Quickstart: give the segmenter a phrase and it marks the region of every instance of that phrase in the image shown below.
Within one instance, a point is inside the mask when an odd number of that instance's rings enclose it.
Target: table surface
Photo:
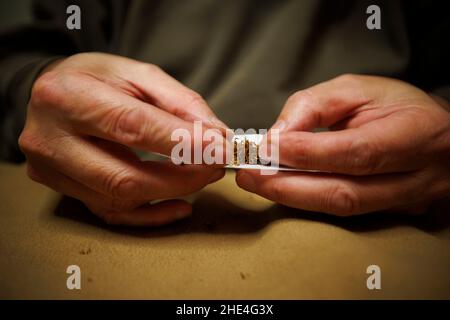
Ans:
[[[90,214],[81,203],[58,194],[29,180],[25,174],[25,167],[0,163],[0,298],[65,298],[234,299],[296,299],[335,298],[339,299],[418,298],[450,298],[450,200],[440,201],[428,214],[418,217],[409,217],[391,214],[380,214],[346,218],[340,218],[283,207],[239,189],[234,182],[234,172],[228,172],[224,179],[211,185],[191,197],[195,210],[194,216],[185,221],[157,229],[114,227],[107,226]],[[381,290],[368,290],[366,267],[375,264],[381,267]],[[66,268],[74,264],[81,268],[81,290],[68,290]]]

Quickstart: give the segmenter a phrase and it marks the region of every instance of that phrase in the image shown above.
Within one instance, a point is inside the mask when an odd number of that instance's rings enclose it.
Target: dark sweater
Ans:
[[[34,20],[31,24],[10,30],[1,30],[0,39],[0,159],[19,162],[24,159],[17,145],[17,139],[23,127],[30,90],[36,76],[47,63],[58,57],[89,51],[108,52],[155,64],[185,84],[203,95],[219,117],[232,128],[267,128],[274,122],[287,97],[296,91],[344,73],[356,73],[389,76],[402,79],[426,90],[450,99],[450,22],[444,1],[341,1],[198,0],[181,1],[177,0],[106,0],[64,1],[44,0],[35,2],[33,9]],[[368,30],[366,26],[366,7],[375,3],[381,7],[382,30]],[[81,30],[68,31],[66,27],[66,7],[75,3],[81,7]]]

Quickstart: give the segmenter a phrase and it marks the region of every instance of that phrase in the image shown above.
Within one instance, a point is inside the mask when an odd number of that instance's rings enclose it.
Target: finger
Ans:
[[[344,75],[298,92],[291,96],[287,101],[281,113],[273,127],[283,131],[299,130],[308,131],[318,127],[327,127],[351,115],[354,110],[371,102],[382,90],[375,77],[362,76],[358,75]]]
[[[192,122],[196,120],[202,120],[207,126],[218,127],[224,129],[228,128],[214,113],[201,96],[172,77],[157,66],[149,64],[144,64],[137,72],[130,74],[129,71],[126,75],[134,86],[144,93],[150,103],[162,109],[187,121]]]
[[[77,137],[66,137],[60,139],[47,148],[57,145],[57,151],[49,150],[43,151],[39,149],[28,151],[36,158],[90,188],[109,197],[125,200],[151,200],[171,198],[189,194],[199,190],[208,184],[220,179],[224,174],[224,169],[211,166],[190,165],[178,166],[168,162],[162,162],[140,161],[132,152],[107,141],[85,139]]]
[[[98,64],[88,65],[84,65],[89,69],[98,70],[100,74],[106,74],[109,76],[101,78],[101,80],[127,93],[127,94],[148,102],[177,116],[187,121],[201,120],[208,126],[226,128],[228,127],[218,119],[200,95],[182,84],[165,72],[158,66],[130,59],[125,57],[114,56],[110,60],[108,55],[102,54],[105,58],[105,63],[100,70]],[[98,58],[103,59],[100,55]],[[111,64],[112,61],[116,62]]]
[[[256,193],[271,200],[288,206],[306,210],[322,212],[343,216],[373,212],[407,204],[418,197],[424,195],[427,178],[420,174],[397,174],[366,177],[352,177],[337,175],[298,173],[281,173],[271,176],[265,176],[249,170],[240,170],[237,175],[236,180],[239,186],[248,191]]]
[[[375,124],[357,128],[328,132],[282,132],[279,137],[279,149],[280,163],[292,167],[313,170],[354,175],[366,175],[383,173],[412,171],[423,167],[426,160],[417,149],[420,141],[412,136],[404,137],[398,135],[405,123],[395,121],[384,126],[383,135],[380,135],[378,129]],[[393,125],[396,130],[389,130]],[[382,122],[377,124],[383,126]]]
[[[44,164],[33,162],[33,164],[28,163],[28,175],[35,181],[45,185],[56,191],[82,201],[94,214],[108,223],[116,225],[145,226],[157,226],[170,223],[189,216],[192,212],[192,206],[188,202],[181,200],[173,200],[161,202],[153,205],[144,202],[126,201],[110,198],[103,195],[92,190],[63,174],[52,169]]]
[[[105,217],[106,222],[110,224],[117,225],[140,226],[159,226],[171,223],[187,217],[192,214],[192,205],[186,201],[182,200],[167,200],[153,204],[145,204],[133,210],[127,210],[108,213]]]
[[[109,85],[90,76],[77,74],[61,77],[52,73],[46,73],[34,87],[33,109],[38,114],[48,114],[49,106],[54,108],[52,113],[70,123],[71,129],[79,133],[98,137],[132,147],[144,150],[152,151],[167,155],[170,155],[172,148],[180,142],[171,140],[172,134],[177,130],[181,130],[191,137],[191,146],[193,150],[199,147],[203,149],[210,144],[194,133],[194,124],[186,121],[176,116],[115,89]],[[193,138],[201,139],[200,143],[195,144]],[[46,113],[39,112],[41,108],[46,108]],[[59,88],[54,88],[56,80]]]
[[[79,200],[86,204],[92,212],[101,218],[103,218],[105,214],[113,210],[118,210],[131,209],[145,202],[139,201],[131,201],[117,200],[106,196],[91,189],[43,163],[34,159],[29,159],[27,166],[27,174],[32,180],[44,185],[58,192]]]

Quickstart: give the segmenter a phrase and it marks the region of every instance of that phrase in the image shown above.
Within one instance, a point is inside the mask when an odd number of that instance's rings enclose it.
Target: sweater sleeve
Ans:
[[[111,12],[118,5],[113,1],[77,0],[67,1],[35,0],[32,5],[32,22],[7,30],[0,30],[0,161],[21,162],[25,159],[18,146],[18,138],[23,128],[26,116],[26,111],[32,85],[42,69],[55,59],[75,54],[81,52],[94,51],[111,52],[112,31],[117,29],[110,20]],[[68,30],[66,26],[66,20],[69,16],[66,12],[67,7],[74,4],[81,8],[81,30]]]
[[[414,2],[409,1],[405,1],[405,5],[406,25],[409,37],[410,53],[410,62],[407,74],[406,80],[426,91],[450,101],[450,43],[447,39],[447,36],[450,32],[450,21],[447,17],[447,11],[444,2],[434,2],[423,0],[419,0]]]

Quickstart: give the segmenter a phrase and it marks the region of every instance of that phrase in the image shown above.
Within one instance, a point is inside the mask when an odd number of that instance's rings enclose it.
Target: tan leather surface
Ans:
[[[196,211],[192,218],[169,227],[154,229],[113,228],[105,226],[91,215],[78,202],[61,196],[29,180],[26,176],[24,167],[1,164],[0,169],[0,298],[207,298],[267,298],[271,299],[326,298],[450,298],[450,201],[443,201],[428,215],[414,218],[385,214],[342,219],[329,217],[318,213],[307,213],[279,206],[241,190],[234,184],[234,174],[230,171],[224,179],[208,187],[192,197]],[[66,288],[66,267],[72,264],[80,265],[82,274],[82,289],[70,291]],[[382,290],[368,290],[366,286],[366,267],[374,263],[381,267]]]

